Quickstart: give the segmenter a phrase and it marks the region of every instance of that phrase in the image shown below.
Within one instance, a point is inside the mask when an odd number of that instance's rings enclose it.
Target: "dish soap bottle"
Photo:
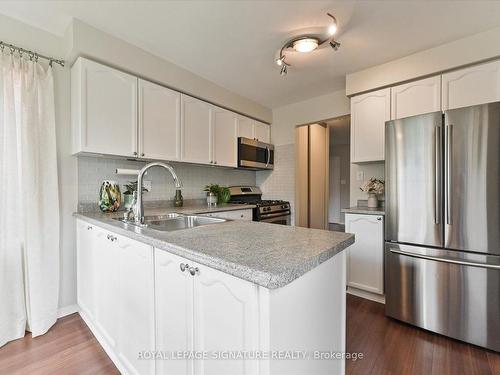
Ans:
[[[182,207],[183,205],[183,197],[180,189],[176,190],[174,205],[176,207]]]

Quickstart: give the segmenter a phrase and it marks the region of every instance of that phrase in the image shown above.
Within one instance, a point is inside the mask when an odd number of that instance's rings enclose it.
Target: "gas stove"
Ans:
[[[245,186],[234,186],[229,188],[231,195],[230,203],[254,205],[257,207],[253,209],[253,220],[279,224],[290,225],[290,218],[291,214],[290,209],[290,203],[282,200],[265,200],[261,199],[262,193],[259,187]]]

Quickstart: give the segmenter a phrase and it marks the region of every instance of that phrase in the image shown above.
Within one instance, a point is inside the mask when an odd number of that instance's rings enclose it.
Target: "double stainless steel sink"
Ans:
[[[187,229],[205,225],[221,223],[228,221],[227,219],[194,215],[189,215],[174,213],[170,213],[165,215],[151,216],[145,216],[143,224],[136,223],[132,220],[128,220],[123,218],[113,218],[128,224],[135,225],[143,228],[147,228],[162,231],[173,231]]]

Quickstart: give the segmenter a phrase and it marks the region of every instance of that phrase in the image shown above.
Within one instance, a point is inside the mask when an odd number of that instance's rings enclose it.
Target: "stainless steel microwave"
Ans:
[[[261,142],[256,140],[242,137],[238,137],[238,167],[256,170],[272,170],[274,167],[274,145]]]

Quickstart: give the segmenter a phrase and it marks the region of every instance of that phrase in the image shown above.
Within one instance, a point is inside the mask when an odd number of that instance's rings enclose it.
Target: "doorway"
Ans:
[[[341,212],[342,208],[349,207],[350,201],[350,115],[347,115],[332,119],[326,122],[329,133],[329,174],[328,225],[330,230],[341,231],[345,231],[345,214]]]

